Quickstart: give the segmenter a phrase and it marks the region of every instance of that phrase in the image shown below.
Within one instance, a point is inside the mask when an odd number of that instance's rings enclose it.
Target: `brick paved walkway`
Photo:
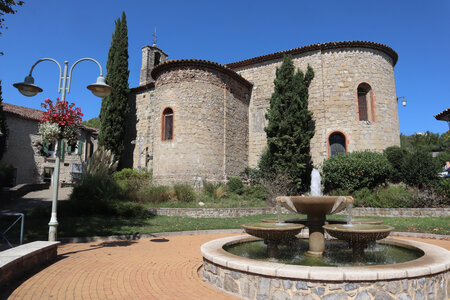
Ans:
[[[59,260],[23,282],[11,292],[8,299],[212,299],[216,300],[225,299],[235,299],[231,296],[220,292],[202,282],[197,273],[197,269],[201,266],[202,260],[200,252],[200,246],[207,241],[232,234],[204,234],[192,236],[172,236],[164,238],[145,239],[134,241],[123,241],[65,244],[58,249]],[[450,241],[434,240],[411,238],[416,240],[430,242],[450,250]]]

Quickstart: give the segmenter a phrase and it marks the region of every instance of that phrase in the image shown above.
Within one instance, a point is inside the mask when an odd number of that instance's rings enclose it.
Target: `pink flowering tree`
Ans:
[[[74,144],[77,140],[80,133],[79,128],[83,115],[79,107],[75,107],[75,103],[69,103],[66,101],[60,101],[58,97],[57,100],[54,104],[51,99],[47,99],[41,105],[45,110],[41,119],[41,123],[39,131],[42,137],[50,141],[57,139],[66,139],[69,144]]]

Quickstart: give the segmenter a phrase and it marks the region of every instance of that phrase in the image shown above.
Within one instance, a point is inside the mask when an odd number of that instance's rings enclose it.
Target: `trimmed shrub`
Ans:
[[[87,174],[81,181],[74,186],[72,193],[70,196],[70,201],[73,202],[73,208],[77,213],[86,214],[114,214],[114,210],[111,208],[112,203],[119,201],[123,201],[125,198],[124,190],[113,180],[110,177],[97,174]]]
[[[244,186],[242,180],[238,177],[232,177],[228,180],[227,185],[227,187],[229,191],[237,194],[240,195],[244,192]]]
[[[144,202],[159,203],[168,201],[173,198],[173,192],[172,192],[170,187],[166,186],[157,186],[150,185],[142,187],[138,192],[137,195],[138,199],[140,202]]]
[[[364,188],[360,190],[354,192],[353,196],[355,200],[355,206],[373,207],[386,208],[395,208],[412,207],[413,197],[414,193],[411,189],[404,186],[398,185],[394,185],[387,187],[378,187],[372,191],[368,188]]]
[[[345,189],[351,192],[361,189],[365,187],[371,189],[386,182],[391,172],[391,167],[386,157],[379,153],[373,152],[365,151],[363,152],[341,153],[326,160],[323,165],[323,172],[325,191],[327,192],[336,189]]]
[[[402,165],[402,169],[404,180],[404,182],[411,186],[421,188],[427,185],[430,185],[436,182],[438,178],[438,173],[442,171],[442,166],[440,166],[438,161],[432,158],[430,154],[425,152],[415,151],[417,152],[408,153],[404,159]]]
[[[409,152],[405,149],[397,146],[387,147],[383,152],[384,156],[385,156],[391,165],[392,167],[391,173],[389,177],[389,180],[394,183],[398,183],[402,181],[403,179],[403,172],[402,168],[403,162],[408,153]]]
[[[178,200],[184,202],[190,202],[195,200],[195,194],[194,190],[192,186],[188,184],[176,184],[173,186],[175,194]]]
[[[139,189],[143,186],[151,183],[152,176],[152,172],[143,172],[133,169],[125,168],[120,171],[113,174],[114,180],[125,190],[127,198],[133,201],[137,201],[137,194]]]

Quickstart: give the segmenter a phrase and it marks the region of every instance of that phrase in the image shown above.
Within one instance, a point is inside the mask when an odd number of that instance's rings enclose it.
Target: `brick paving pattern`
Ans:
[[[59,257],[58,261],[25,280],[11,292],[8,299],[180,299],[236,299],[231,296],[218,291],[204,283],[198,276],[197,271],[202,263],[200,247],[205,242],[221,237],[230,236],[230,234],[203,234],[192,236],[171,236],[164,238],[160,237],[133,241],[116,241],[69,244],[62,245],[58,251]],[[450,250],[450,241],[401,237],[435,244]]]

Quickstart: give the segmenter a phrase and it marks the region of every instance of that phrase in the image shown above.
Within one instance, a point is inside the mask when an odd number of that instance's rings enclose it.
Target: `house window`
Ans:
[[[46,182],[51,183],[52,179],[53,172],[54,168],[50,167],[44,167],[43,177],[43,181]]]
[[[362,121],[374,121],[370,118],[371,112],[371,105],[372,101],[371,96],[371,88],[369,84],[365,83],[361,83],[358,87],[357,89],[358,99],[358,106],[359,120]]]
[[[329,151],[331,157],[340,153],[346,152],[346,140],[345,135],[339,132],[333,132],[329,137]]]
[[[163,110],[162,129],[162,140],[172,140],[173,138],[173,118],[174,116],[173,111],[171,108],[167,108]]]

